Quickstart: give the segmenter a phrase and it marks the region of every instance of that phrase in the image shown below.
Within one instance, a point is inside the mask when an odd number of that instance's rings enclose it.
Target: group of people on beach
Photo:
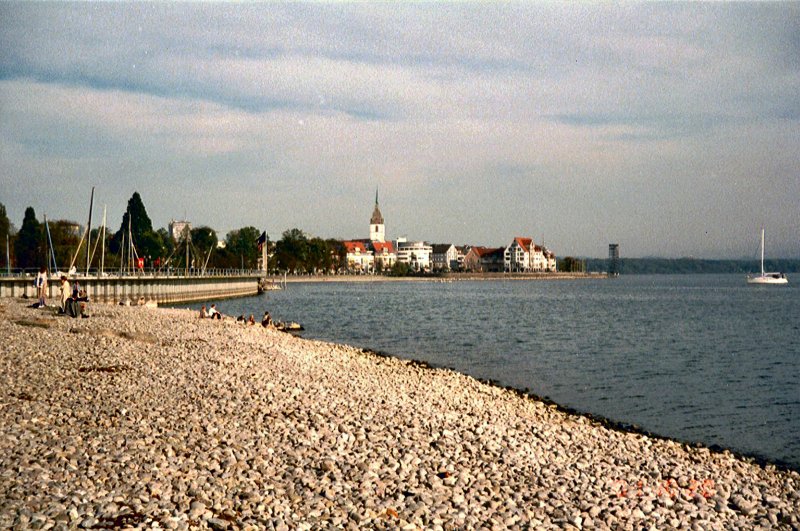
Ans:
[[[67,276],[61,274],[60,279],[61,283],[60,288],[60,300],[59,313],[68,315],[72,317],[76,317],[89,318],[86,310],[89,299],[87,295],[76,280],[73,287],[71,286]],[[46,301],[48,282],[48,277],[46,269],[43,265],[34,281],[37,292],[38,300],[34,307],[41,308],[46,307]]]
[[[223,314],[217,309],[215,304],[211,304],[208,309],[203,304],[199,312],[199,318],[203,319],[207,318],[223,320]],[[253,314],[250,314],[249,318],[245,318],[244,314],[236,318],[236,322],[239,324],[248,325],[255,325],[256,321]],[[269,311],[265,311],[264,315],[261,321],[261,325],[266,328],[274,326],[271,316]]]
[[[215,304],[212,304],[207,310],[205,305],[202,306],[200,311],[199,318],[206,318],[217,319],[222,320],[223,316],[217,309]]]

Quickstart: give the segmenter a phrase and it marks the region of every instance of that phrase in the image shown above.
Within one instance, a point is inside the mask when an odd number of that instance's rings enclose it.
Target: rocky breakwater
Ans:
[[[448,370],[436,370],[343,346],[299,339],[277,331],[195,318],[195,312],[141,308],[96,307],[90,319],[68,319],[10,302],[0,305],[0,528],[37,529],[153,527],[171,528],[262,529],[372,528],[383,529],[559,528],[666,529],[797,528],[800,524],[800,476],[722,453],[608,429],[595,422]]]

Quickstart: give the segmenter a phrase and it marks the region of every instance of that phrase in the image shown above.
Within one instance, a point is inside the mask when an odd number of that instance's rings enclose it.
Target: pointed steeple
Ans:
[[[384,225],[384,219],[381,212],[379,208],[378,195],[378,191],[376,187],[376,193],[375,206],[370,222],[371,225]]]
[[[381,242],[385,241],[385,232],[384,219],[379,208],[378,197],[378,190],[376,187],[375,205],[370,222],[370,240],[374,242]]]

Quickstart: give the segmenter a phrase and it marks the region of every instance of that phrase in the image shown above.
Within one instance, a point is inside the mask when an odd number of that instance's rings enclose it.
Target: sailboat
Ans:
[[[761,242],[761,271],[760,275],[747,275],[747,284],[788,284],[788,279],[783,273],[777,272],[764,272],[764,230],[762,227]]]

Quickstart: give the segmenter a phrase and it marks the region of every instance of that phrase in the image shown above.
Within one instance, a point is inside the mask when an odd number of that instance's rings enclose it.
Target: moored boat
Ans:
[[[788,279],[784,273],[778,272],[764,272],[764,230],[762,227],[761,242],[761,271],[760,275],[747,275],[747,284],[757,284],[761,285],[772,284],[788,284]]]

